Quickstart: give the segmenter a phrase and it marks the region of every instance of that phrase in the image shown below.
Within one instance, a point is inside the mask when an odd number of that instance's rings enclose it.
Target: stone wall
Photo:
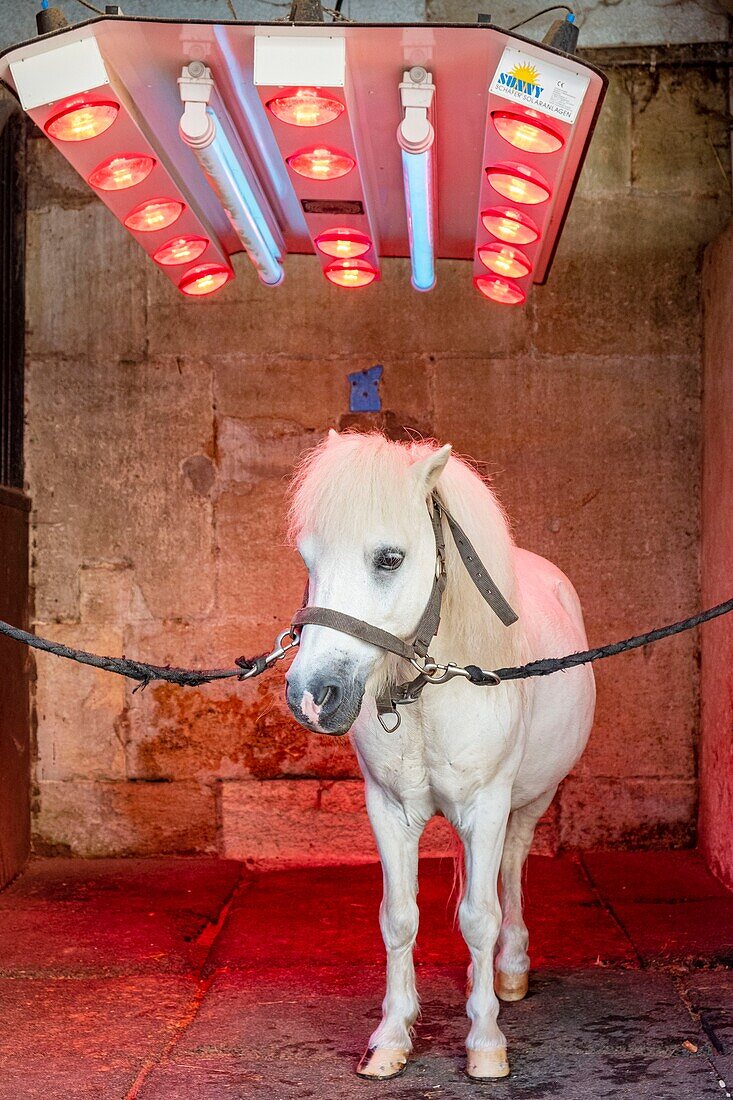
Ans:
[[[482,462],[512,516],[518,542],[557,561],[579,587],[591,640],[604,642],[680,616],[698,606],[701,335],[699,277],[702,250],[729,217],[727,75],[701,46],[673,67],[669,50],[593,54],[612,77],[609,95],[548,285],[533,290],[527,311],[493,308],[472,291],[468,264],[441,261],[434,294],[414,294],[404,261],[387,261],[380,284],[350,297],[327,285],[310,258],[289,257],[284,287],[265,290],[240,256],[235,282],[209,301],[189,302],[176,292],[43,139],[31,139],[28,267],[27,476],[32,501],[32,575],[37,632],[89,649],[182,664],[221,663],[268,646],[302,596],[303,570],[283,536],[283,503],[287,478],[297,457],[330,427],[349,424],[347,372],[383,363],[381,422],[433,435]],[[259,860],[369,858],[372,854],[353,754],[346,743],[309,736],[286,713],[281,673],[252,684],[184,691],[158,686],[136,693],[116,678],[42,656],[37,659],[35,829],[38,850],[87,854],[206,850]],[[599,666],[599,711],[590,747],[545,821],[541,845],[689,844],[695,836],[698,655],[695,636],[686,636]]]
[[[733,222],[707,253],[704,272],[704,396],[703,419],[704,443],[702,530],[702,588],[705,607],[729,598],[733,588],[733,525],[730,518],[733,487]],[[724,882],[733,888],[733,747],[730,735],[733,728],[733,625],[729,616],[710,624],[703,633],[702,656],[702,727],[700,773],[700,843],[708,863]]]
[[[660,45],[721,42],[727,40],[732,0],[617,0],[576,0],[572,5],[585,47]],[[342,10],[345,17],[353,20],[379,22],[475,22],[478,12],[488,10],[497,26],[509,27],[536,14],[544,5],[534,0],[504,0],[500,3],[483,3],[479,0],[344,0]],[[290,9],[292,0],[126,0],[122,7],[126,16],[229,21],[235,11],[239,19],[251,21],[285,18]],[[36,34],[34,7],[30,4],[6,4],[0,12],[0,49],[31,38]],[[53,0],[70,22],[77,23],[93,15],[84,11],[77,0]],[[526,25],[528,36],[540,38],[553,18],[562,18],[562,12],[553,12]]]

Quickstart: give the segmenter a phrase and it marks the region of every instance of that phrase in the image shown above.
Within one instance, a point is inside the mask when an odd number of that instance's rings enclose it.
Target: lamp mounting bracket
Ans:
[[[434,129],[428,118],[428,113],[432,105],[436,86],[432,82],[432,75],[422,66],[418,65],[403,73],[403,80],[399,86],[401,104],[404,112],[403,118],[398,129],[398,143],[407,152],[416,153],[423,152],[434,143]]]

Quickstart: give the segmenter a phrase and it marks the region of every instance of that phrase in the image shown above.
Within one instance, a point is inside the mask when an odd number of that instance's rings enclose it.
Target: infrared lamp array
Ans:
[[[213,233],[184,199],[173,172],[154,151],[121,100],[111,95],[109,84],[97,89],[69,99],[44,120],[36,118],[52,141],[86,179],[89,185],[143,246],[155,262],[174,282],[180,291],[191,297],[209,295],[234,277],[228,258]]]
[[[549,220],[554,184],[562,170],[563,154],[566,144],[565,124],[552,119],[531,108],[511,105],[511,109],[490,109],[487,122],[474,267],[474,286],[487,298],[503,305],[520,305],[526,301],[526,287],[534,269],[534,258]]]
[[[227,253],[197,213],[187,203],[170,167],[153,151],[132,115],[107,85],[72,98],[40,121],[46,133],[184,294],[197,297],[213,293],[234,277]],[[379,256],[359,159],[357,136],[350,122],[346,88],[299,86],[258,89],[326,278],[345,290],[364,288],[379,279]],[[506,306],[524,303],[535,257],[551,215],[553,188],[561,174],[570,126],[528,107],[513,104],[497,108],[495,98],[488,107],[474,262],[474,285],[484,297]],[[180,134],[193,148],[263,282],[275,286],[282,280],[282,239],[260,185],[229,119],[223,128],[206,94],[199,118],[211,132],[206,139],[187,136],[184,116]],[[434,209],[433,128],[427,120],[430,98],[420,117],[430,140],[412,148],[401,138],[414,287],[423,291],[434,286]],[[401,87],[403,97],[422,94],[416,74],[423,70],[411,70]],[[214,88],[209,69],[201,83]],[[427,73],[422,75],[424,87],[434,90]],[[227,112],[219,100],[219,114]]]
[[[346,91],[343,87],[324,88],[305,86],[277,88],[260,85],[258,89],[269,117],[272,131],[289,174],[291,184],[303,210],[307,228],[325,277],[333,284],[344,289],[359,289],[370,285],[379,279],[379,258],[359,154],[357,136],[351,123]]]

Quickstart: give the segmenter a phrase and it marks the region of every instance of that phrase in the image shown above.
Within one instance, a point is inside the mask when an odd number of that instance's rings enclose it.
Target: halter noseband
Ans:
[[[292,629],[308,625],[324,626],[346,634],[410,661],[418,670],[418,677],[404,683],[386,686],[376,700],[379,720],[385,730],[393,733],[400,724],[396,706],[416,701],[426,684],[443,679],[433,674],[441,669],[429,658],[429,648],[439,628],[443,594],[446,584],[445,543],[442,521],[444,515],[462,561],[479,592],[503,624],[509,626],[519,619],[489,574],[462,528],[433,492],[430,502],[429,510],[436,548],[436,566],[430,595],[411,642],[407,641],[362,620],[332,609],[305,605],[294,615]],[[390,727],[385,720],[386,714],[392,714],[396,720]]]

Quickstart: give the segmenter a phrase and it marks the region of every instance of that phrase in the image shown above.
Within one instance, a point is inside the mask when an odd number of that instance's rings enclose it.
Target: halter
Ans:
[[[455,665],[439,665],[429,656],[429,648],[439,628],[443,594],[446,584],[445,541],[442,520],[443,514],[462,561],[478,591],[503,624],[508,627],[517,621],[518,617],[491,577],[462,528],[433,492],[428,508],[436,547],[436,563],[431,592],[411,642],[362,620],[332,609],[313,606],[303,606],[293,618],[291,631],[306,625],[323,626],[346,634],[410,661],[418,671],[418,675],[410,681],[394,685],[386,685],[376,700],[378,719],[386,732],[394,732],[401,722],[395,707],[417,701],[427,683],[442,683],[457,675],[467,675],[466,671]],[[393,715],[393,724],[387,724],[386,715]]]

